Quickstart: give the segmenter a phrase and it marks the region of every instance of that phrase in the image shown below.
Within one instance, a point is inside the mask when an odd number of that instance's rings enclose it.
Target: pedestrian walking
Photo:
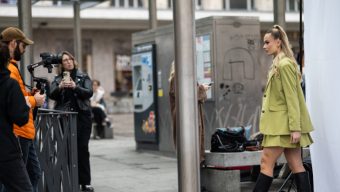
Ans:
[[[263,98],[262,111],[260,119],[260,131],[264,136],[262,144],[263,150],[261,160],[261,171],[253,192],[265,192],[269,190],[273,179],[273,171],[276,161],[282,153],[284,153],[289,166],[294,176],[297,186],[298,192],[307,192],[311,191],[308,175],[303,166],[301,155],[301,147],[310,146],[313,142],[310,133],[313,129],[313,127],[308,113],[300,83],[301,77],[297,64],[289,44],[288,38],[283,28],[278,25],[274,25],[271,29],[266,32],[264,36],[264,49],[267,54],[273,56],[273,62],[269,71],[267,84],[264,93]]]
[[[19,142],[13,131],[13,123],[19,126],[25,125],[29,119],[29,108],[26,103],[26,101],[18,83],[14,79],[10,78],[10,72],[7,68],[10,57],[10,51],[8,46],[16,47],[16,42],[15,40],[8,43],[0,42],[0,154],[0,184],[0,191],[4,190],[2,184],[3,184],[7,191],[16,192],[32,192],[32,187],[21,153]]]
[[[33,109],[36,107],[42,106],[45,100],[45,95],[40,94],[38,88],[33,88],[32,91],[27,91],[25,85],[24,81],[19,70],[19,66],[18,61],[20,61],[23,54],[24,54],[25,50],[28,45],[32,45],[34,42],[28,38],[26,36],[21,30],[15,27],[8,27],[1,32],[2,41],[8,43],[11,54],[10,56],[11,58],[8,68],[10,72],[10,77],[14,79],[18,82],[22,92],[31,108],[29,112],[29,122],[22,126],[14,125],[14,132],[16,136],[18,136],[23,156],[23,159],[27,169],[34,191],[37,191],[37,187],[39,180],[41,177],[41,170],[40,165],[36,151],[34,140],[35,138],[35,129],[33,117]],[[16,46],[11,46],[15,42]]]

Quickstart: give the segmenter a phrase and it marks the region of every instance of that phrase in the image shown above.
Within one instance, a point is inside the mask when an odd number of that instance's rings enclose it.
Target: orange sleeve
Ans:
[[[28,96],[29,100],[30,103],[32,108],[36,107],[36,102],[34,96],[32,96],[30,92],[26,91],[26,89],[23,81],[18,69],[14,64],[10,63],[8,66],[8,68],[10,71],[11,72],[10,76],[11,78],[16,80],[19,84],[21,90],[24,96]]]

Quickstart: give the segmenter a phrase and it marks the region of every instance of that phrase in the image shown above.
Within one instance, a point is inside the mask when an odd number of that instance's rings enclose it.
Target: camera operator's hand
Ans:
[[[26,103],[29,108],[31,108],[32,107],[29,101],[29,97],[27,96],[25,96]]]
[[[35,95],[34,93],[34,97],[36,102],[36,106],[42,106],[44,104],[46,95],[45,94],[41,95],[38,91]]]
[[[31,91],[31,95],[34,95],[41,90],[37,89],[39,88],[33,87]]]

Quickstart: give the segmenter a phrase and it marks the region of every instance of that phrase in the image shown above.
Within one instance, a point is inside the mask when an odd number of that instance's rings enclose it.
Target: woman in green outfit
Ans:
[[[260,121],[260,132],[265,136],[262,143],[263,149],[261,160],[261,172],[259,176],[253,192],[268,192],[273,179],[273,169],[279,156],[284,153],[289,166],[294,175],[297,186],[299,192],[310,192],[310,185],[308,175],[303,166],[301,155],[301,148],[309,145],[313,143],[309,133],[314,130],[306,107],[302,90],[300,84],[301,74],[299,73],[298,66],[289,45],[289,42],[286,34],[282,27],[275,25],[264,35],[264,49],[267,54],[273,56],[273,62],[269,70],[268,79],[263,98],[262,111]]]

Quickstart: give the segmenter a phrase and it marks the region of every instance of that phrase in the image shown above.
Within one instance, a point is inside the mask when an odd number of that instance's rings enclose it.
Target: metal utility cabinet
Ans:
[[[196,56],[197,78],[198,83],[208,83],[212,82],[212,88],[208,92],[208,99],[204,105],[205,113],[205,143],[206,149],[210,149],[210,137],[217,127],[252,126],[252,132],[257,131],[260,110],[263,85],[264,74],[259,62],[258,56],[262,54],[261,49],[260,24],[258,18],[250,17],[209,17],[196,21]],[[134,90],[135,106],[135,133],[137,144],[137,148],[148,148],[160,150],[166,152],[172,152],[174,149],[173,144],[170,107],[168,94],[169,90],[169,75],[171,64],[174,59],[174,40],[173,25],[158,28],[158,29],[145,31],[133,34],[132,38],[132,42],[134,49],[132,56]],[[152,118],[156,123],[155,131],[152,140],[148,140],[148,133],[143,130],[143,122],[147,121],[146,117],[141,114],[140,99],[136,98],[141,88],[150,92],[150,85],[140,87],[137,82],[138,74],[140,70],[141,60],[133,59],[141,53],[135,50],[151,47],[154,58],[153,79],[152,91],[154,96],[155,108]],[[150,111],[144,110],[150,119]]]

